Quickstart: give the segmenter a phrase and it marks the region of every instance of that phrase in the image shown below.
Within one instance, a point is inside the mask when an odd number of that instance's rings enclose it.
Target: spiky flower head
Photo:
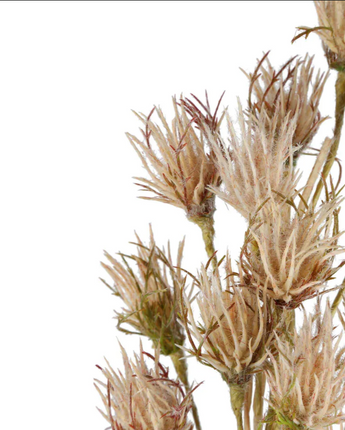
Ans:
[[[313,83],[314,68],[313,65],[313,57],[306,55],[304,59],[293,57],[280,68],[276,70],[271,64],[268,58],[269,51],[258,62],[258,64],[253,74],[248,74],[244,72],[250,81],[248,103],[248,109],[250,114],[254,114],[258,119],[263,111],[267,114],[267,127],[271,126],[273,118],[277,115],[278,129],[288,115],[291,118],[296,118],[296,126],[292,138],[292,146],[298,149],[294,153],[294,158],[298,157],[301,152],[311,141],[313,137],[316,133],[321,123],[326,118],[322,118],[319,109],[319,104],[323,89],[328,76],[318,71]]]
[[[338,230],[338,221],[339,199],[331,200],[323,204],[316,210],[298,210],[294,200],[284,201],[277,203],[272,198],[264,205],[259,221],[250,226],[246,235],[246,240],[242,252],[242,265],[247,277],[252,284],[263,290],[267,290],[267,294],[276,301],[277,306],[289,308],[297,308],[304,300],[314,297],[326,284],[343,264],[333,268],[333,262],[336,255],[344,252],[344,248],[338,245],[338,240],[341,234]],[[295,212],[290,216],[289,208]]]
[[[140,352],[133,360],[129,360],[125,350],[121,347],[125,372],[123,373],[114,371],[107,361],[107,368],[101,369],[103,374],[106,379],[106,383],[96,380],[96,387],[103,401],[105,412],[99,411],[109,423],[112,430],[192,430],[193,426],[188,420],[188,413],[192,406],[191,392],[186,394],[179,381],[170,379],[168,370],[159,361],[159,355],[156,351],[156,358],[146,353],[140,347]],[[145,355],[153,359],[153,368],[149,368],[145,361]]]
[[[203,267],[197,281],[200,292],[196,300],[201,321],[196,320],[191,301],[185,298],[185,325],[191,347],[188,352],[197,357],[199,361],[218,370],[229,384],[245,384],[250,378],[251,373],[261,365],[265,358],[264,347],[266,336],[267,316],[266,305],[261,303],[259,299],[258,290],[244,284],[244,281],[240,273],[238,280],[232,270],[229,257],[225,265],[225,286],[223,286],[218,269],[211,274]]]
[[[315,29],[322,40],[325,53],[330,66],[331,67],[343,71],[345,70],[345,5],[344,1],[314,1],[318,17],[320,27]]]
[[[155,242],[152,230],[150,227],[150,246],[146,246],[137,235],[137,253],[133,255],[120,254],[124,263],[121,263],[106,253],[105,254],[111,265],[102,264],[114,282],[113,286],[107,285],[112,291],[114,295],[119,296],[123,301],[125,305],[121,312],[116,312],[119,329],[128,333],[130,332],[122,327],[125,324],[132,326],[137,332],[150,338],[156,347],[160,346],[162,354],[169,355],[177,351],[177,345],[182,345],[184,340],[183,328],[178,317],[179,309],[180,287],[183,283],[183,276],[180,268],[183,254],[184,240],[179,243],[176,265],[173,264],[169,242],[167,251],[159,249]]]
[[[328,428],[345,420],[343,409],[345,405],[345,364],[344,349],[339,347],[341,337],[334,338],[331,310],[328,303],[324,314],[322,318],[319,307],[315,314],[308,317],[304,314],[304,322],[299,332],[295,332],[292,342],[287,341],[277,336],[277,355],[270,354],[271,366],[266,370],[268,383],[270,388],[270,403],[275,413],[270,418],[287,428],[294,430],[300,430],[304,429],[317,430]]]
[[[153,196],[143,198],[164,202],[184,209],[188,217],[203,216],[211,216],[215,209],[214,195],[208,190],[209,185],[219,185],[220,179],[213,158],[207,150],[207,142],[203,131],[195,127],[194,120],[190,119],[183,103],[178,104],[174,97],[173,102],[175,116],[170,127],[160,108],[153,109],[149,116],[137,115],[144,125],[145,130],[142,130],[143,137],[141,140],[130,134],[126,134],[141,159],[150,179],[138,177],[142,191],[153,192]],[[152,117],[155,109],[161,125],[154,123]]]
[[[286,118],[279,127],[277,113],[271,121],[263,110],[257,120],[250,118],[248,122],[240,104],[238,117],[240,130],[240,136],[236,131],[233,121],[226,115],[229,132],[229,148],[225,149],[225,142],[221,145],[214,143],[213,147],[215,152],[219,173],[223,183],[222,188],[211,187],[213,191],[223,200],[232,206],[247,219],[253,216],[272,192],[280,199],[281,195],[288,197],[294,193],[299,176],[298,172],[293,167],[294,148],[292,142],[296,127],[296,119]],[[268,132],[267,127],[267,120],[272,122]]]

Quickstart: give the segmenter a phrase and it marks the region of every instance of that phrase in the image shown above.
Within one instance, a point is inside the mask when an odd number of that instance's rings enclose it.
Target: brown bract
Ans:
[[[142,190],[153,194],[153,196],[142,198],[165,202],[184,209],[188,217],[212,215],[215,209],[214,194],[208,189],[209,185],[219,186],[220,179],[216,167],[207,147],[207,141],[202,130],[197,128],[193,118],[189,118],[184,103],[178,104],[174,97],[173,102],[175,116],[170,127],[160,108],[155,108],[148,116],[136,114],[144,126],[142,133],[143,137],[141,140],[130,134],[126,134],[141,159],[150,179],[136,177]],[[161,124],[159,125],[153,122],[153,115],[155,111]]]
[[[341,71],[345,69],[345,1],[314,1],[319,21],[320,27],[315,29],[322,40],[324,49],[330,66]]]
[[[225,266],[226,281],[222,283],[218,270],[209,275],[203,266],[198,279],[198,284],[200,291],[196,300],[201,319],[197,319],[190,300],[185,297],[185,324],[191,347],[188,352],[197,357],[199,361],[218,370],[229,384],[244,384],[249,381],[250,376],[265,361],[265,352],[267,317],[266,303],[261,304],[257,290],[243,284],[243,278],[239,274],[239,279],[235,280],[238,275],[232,272],[230,260],[228,259]]]
[[[304,322],[299,332],[295,332],[292,342],[288,342],[277,336],[277,356],[270,355],[271,365],[266,369],[267,378],[270,389],[270,403],[275,412],[274,420],[285,428],[294,430],[303,429],[320,430],[339,423],[345,420],[345,416],[342,411],[345,405],[345,365],[344,348],[339,348],[341,337],[334,338],[331,310],[328,303],[322,318],[319,306],[315,314],[308,317],[304,314]]]
[[[111,265],[101,264],[114,281],[114,286],[108,286],[114,294],[122,299],[126,307],[120,312],[116,312],[119,330],[130,332],[122,327],[126,324],[134,328],[137,332],[150,338],[156,347],[160,348],[162,353],[166,355],[176,352],[177,345],[182,345],[184,340],[183,328],[178,318],[180,289],[184,282],[183,276],[180,269],[183,255],[184,239],[179,245],[176,263],[177,268],[175,268],[172,260],[169,243],[166,252],[156,246],[152,230],[150,229],[150,244],[146,247],[137,235],[137,253],[133,255],[120,254],[123,264],[106,253],[105,254]]]
[[[181,383],[177,380],[170,379],[168,370],[159,362],[159,353],[154,357],[142,351],[142,346],[140,352],[133,361],[129,360],[125,350],[121,347],[125,372],[123,373],[114,371],[107,361],[107,368],[101,369],[106,382],[97,380],[95,385],[102,399],[105,411],[99,411],[109,423],[112,430],[192,430],[193,426],[187,419],[190,410],[192,406],[191,393],[185,393]],[[153,360],[153,369],[149,368],[145,361],[145,355]]]
[[[228,149],[225,141],[220,145],[209,137],[213,143],[212,147],[215,153],[219,173],[223,182],[222,187],[210,187],[221,199],[232,206],[247,219],[253,216],[258,209],[273,192],[280,200],[282,195],[287,198],[294,194],[300,174],[293,168],[293,160],[296,149],[292,146],[292,141],[296,127],[296,118],[286,117],[281,125],[278,125],[278,117],[277,112],[272,120],[268,117],[265,110],[261,112],[258,119],[252,118],[247,120],[240,104],[238,117],[240,133],[236,132],[234,123],[226,113],[226,117],[229,133],[229,144]],[[271,123],[268,131],[267,127],[267,121]]]
[[[302,301],[315,296],[326,284],[343,264],[333,268],[333,262],[336,255],[344,252],[344,248],[338,245],[339,236],[337,219],[340,201],[335,199],[323,204],[316,211],[310,210],[298,211],[293,200],[278,203],[272,198],[262,207],[259,221],[250,225],[242,252],[242,266],[250,282],[267,293],[280,307],[294,308],[298,307]],[[292,216],[289,211],[293,211]]]
[[[250,81],[248,103],[248,112],[258,118],[264,110],[268,116],[267,127],[271,127],[273,118],[277,115],[278,129],[288,115],[291,119],[295,117],[296,125],[292,138],[292,145],[298,149],[294,154],[295,159],[311,141],[323,120],[319,111],[319,103],[328,75],[318,71],[314,78],[313,58],[306,55],[304,59],[293,57],[279,69],[273,68],[268,58],[267,52],[259,62],[253,74],[248,74],[244,72]]]

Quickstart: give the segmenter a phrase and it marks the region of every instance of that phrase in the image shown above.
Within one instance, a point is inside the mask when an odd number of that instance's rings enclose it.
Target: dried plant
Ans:
[[[295,204],[293,200],[288,202],[284,200],[278,204],[271,198],[261,210],[260,222],[254,222],[249,228],[242,253],[243,268],[250,282],[267,293],[279,306],[293,309],[299,306],[302,301],[316,296],[319,290],[325,287],[328,280],[332,279],[334,275],[345,262],[333,268],[334,256],[344,252],[344,248],[338,245],[338,240],[341,234],[338,230],[338,221],[339,199],[335,199],[323,204],[317,211],[306,210],[298,211],[295,205],[295,214],[290,217],[286,210]]]
[[[153,109],[149,116],[137,115],[144,125],[146,130],[142,130],[143,139],[141,140],[130,134],[126,134],[141,159],[150,179],[137,177],[143,190],[154,194],[154,196],[142,198],[160,201],[184,209],[188,217],[205,216],[212,215],[215,209],[214,196],[208,189],[209,185],[219,185],[220,179],[213,160],[208,151],[204,133],[196,129],[193,119],[189,119],[184,103],[178,104],[174,97],[173,102],[175,117],[170,128],[160,108],[155,109],[162,126],[155,124],[152,120]]]
[[[296,119],[286,118],[279,128],[277,113],[271,121],[266,115],[265,111],[261,112],[258,120],[251,119],[247,122],[240,103],[239,105],[239,115],[240,137],[236,132],[234,125],[229,116],[226,115],[229,133],[229,150],[223,150],[221,146],[214,142],[213,147],[216,155],[218,168],[223,184],[223,188],[210,187],[221,199],[232,206],[243,216],[248,219],[255,214],[273,190],[280,200],[280,195],[290,197],[295,191],[299,177],[293,166],[293,159],[296,149],[292,146],[292,141],[296,127]],[[271,123],[269,131],[266,126],[268,119]],[[223,143],[223,147],[227,146]]]
[[[222,283],[219,271],[215,271],[210,275],[204,266],[198,278],[198,284],[200,292],[196,300],[201,319],[199,323],[195,317],[195,312],[192,308],[191,300],[186,297],[185,302],[186,309],[185,318],[185,324],[192,348],[187,351],[197,357],[199,361],[214,368],[220,372],[228,383],[245,384],[249,379],[251,374],[256,371],[265,358],[262,347],[266,340],[267,312],[265,303],[261,304],[257,289],[245,284],[241,273],[236,280],[237,275],[232,271],[230,259],[228,258],[225,265],[225,287]]]
[[[115,296],[119,296],[127,307],[121,312],[116,312],[118,323],[118,328],[128,333],[122,326],[126,324],[130,325],[140,334],[149,337],[156,347],[160,346],[162,354],[169,355],[178,351],[178,346],[183,344],[184,338],[183,329],[178,317],[179,308],[178,299],[180,292],[180,287],[184,282],[182,273],[180,269],[183,255],[184,239],[179,245],[177,259],[175,268],[173,263],[169,244],[166,252],[156,246],[152,230],[150,229],[150,245],[146,247],[137,235],[137,255],[120,254],[124,263],[121,263],[106,253],[105,254],[111,265],[101,264],[114,281],[114,286],[109,286]],[[130,260],[136,267],[136,271],[131,267]]]
[[[345,402],[345,349],[339,347],[341,335],[334,340],[333,325],[330,306],[327,304],[323,318],[319,306],[314,315],[308,317],[304,313],[304,323],[299,332],[295,332],[292,343],[282,340],[278,335],[276,339],[278,352],[276,356],[270,355],[271,364],[267,370],[267,378],[270,389],[270,404],[274,411],[274,420],[281,424],[282,428],[320,430],[339,423],[345,420],[345,416],[342,412]]]
[[[292,146],[298,149],[294,153],[294,158],[298,157],[303,150],[311,141],[323,120],[319,111],[319,105],[325,83],[329,74],[325,74],[318,71],[313,83],[314,68],[313,65],[313,57],[306,55],[304,59],[300,59],[292,58],[288,61],[279,69],[275,70],[269,61],[267,52],[259,62],[253,74],[248,74],[244,72],[250,81],[248,103],[248,108],[249,112],[259,118],[263,110],[267,115],[267,127],[272,127],[272,121],[276,115],[278,125],[274,122],[274,126],[278,129],[287,117],[296,118],[296,127],[292,139]]]
[[[192,407],[191,392],[185,393],[181,383],[177,380],[169,379],[169,370],[159,363],[159,355],[157,351],[155,357],[143,351],[141,346],[139,355],[135,355],[134,361],[129,360],[125,350],[121,347],[125,372],[115,372],[107,361],[108,368],[101,369],[107,383],[96,380],[96,387],[102,399],[106,413],[100,411],[113,430],[190,430],[194,427],[188,420],[188,413]],[[145,355],[153,360],[153,369],[149,368],[145,362]]]
[[[229,386],[231,405],[237,421],[237,430],[260,430],[264,424],[266,430],[332,430],[332,425],[345,422],[345,348],[340,347],[341,336],[334,337],[332,318],[338,317],[345,331],[345,317],[337,310],[345,295],[345,280],[337,289],[329,285],[345,262],[336,260],[345,250],[338,242],[341,235],[340,218],[342,167],[337,157],[345,110],[345,2],[315,1],[320,25],[314,28],[300,27],[301,31],[292,41],[315,32],[321,36],[330,68],[337,70],[334,132],[318,148],[309,148],[317,158],[308,175],[303,162],[296,167],[297,158],[302,158],[324,119],[319,110],[322,95],[329,73],[314,72],[313,57],[293,57],[276,70],[269,61],[267,52],[259,61],[253,73],[245,73],[249,80],[248,104],[244,109],[238,100],[238,122],[233,122],[226,109],[220,114],[223,92],[213,112],[206,92],[205,103],[196,97],[173,99],[174,118],[170,126],[159,108],[154,108],[148,116],[136,114],[143,125],[141,138],[126,134],[148,173],[148,178],[135,177],[147,195],[143,198],[164,202],[183,209],[188,219],[200,226],[209,260],[197,275],[182,267],[183,240],[179,246],[176,264],[172,261],[169,243],[166,251],[156,246],[151,229],[150,244],[146,247],[137,235],[137,251],[135,255],[120,254],[122,263],[105,253],[110,265],[102,264],[114,281],[114,286],[107,286],[125,302],[122,311],[117,310],[118,328],[126,333],[134,333],[123,326],[131,326],[135,332],[152,339],[156,355],[153,371],[145,365],[143,350],[131,363],[123,350],[125,374],[116,373],[109,367],[102,370],[107,382],[97,384],[106,410],[104,415],[114,430],[191,430],[186,414],[192,410],[196,430],[202,429],[188,380],[186,352],[203,364],[217,371]],[[233,272],[230,257],[223,257],[218,263],[214,243],[215,231],[214,216],[217,196],[237,210],[247,220],[247,229],[237,263],[238,271]],[[168,371],[158,362],[158,351],[170,357],[180,381],[169,380]],[[319,297],[336,289],[337,294],[331,306],[328,302],[323,317]],[[308,318],[303,303],[314,298],[318,301],[315,313]],[[297,307],[304,311],[304,326],[296,330]],[[334,181],[333,162],[338,164],[338,179]],[[233,226],[230,222],[224,234],[229,238]],[[269,383],[268,402],[265,398],[266,376]],[[309,177],[304,184],[304,173]]]

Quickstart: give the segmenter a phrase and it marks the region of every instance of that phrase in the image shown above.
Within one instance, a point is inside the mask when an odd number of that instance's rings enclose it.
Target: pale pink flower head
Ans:
[[[218,370],[229,384],[244,384],[248,382],[253,372],[258,369],[265,359],[265,350],[264,346],[266,342],[267,312],[266,304],[261,302],[259,298],[258,289],[245,285],[241,275],[236,274],[232,271],[230,259],[227,259],[225,266],[225,282],[222,281],[218,269],[211,274],[203,267],[199,275],[197,284],[200,290],[196,300],[198,309],[194,310],[190,299],[185,298],[185,324],[191,347],[187,352],[197,357],[200,362]],[[196,318],[196,310],[200,313],[200,318]]]
[[[293,166],[294,155],[296,151],[292,143],[296,128],[296,118],[286,117],[279,126],[277,112],[271,120],[264,111],[260,112],[258,119],[250,117],[248,121],[240,103],[238,118],[239,133],[236,129],[236,124],[231,120],[230,116],[226,114],[229,136],[228,141],[223,140],[221,145],[214,140],[212,146],[215,153],[219,175],[222,180],[222,187],[209,186],[213,192],[223,200],[234,208],[249,221],[269,196],[274,194],[278,200],[283,196],[287,198],[294,194],[299,178],[299,173]],[[270,126],[266,127],[269,120]]]
[[[177,380],[170,379],[168,370],[159,361],[159,355],[156,351],[156,358],[146,353],[140,347],[140,353],[130,362],[125,350],[121,347],[125,372],[116,371],[107,363],[107,367],[101,369],[106,382],[97,380],[95,385],[102,399],[105,411],[99,410],[110,425],[112,430],[192,430],[193,426],[188,420],[188,414],[192,406],[191,392],[185,393],[182,384]],[[145,355],[153,360],[153,368],[148,367],[145,361]]]
[[[324,203],[317,210],[298,210],[294,199],[287,201],[275,202],[272,197],[261,209],[259,219],[251,224],[246,235],[246,240],[242,250],[242,267],[249,282],[266,292],[275,301],[278,306],[292,309],[298,307],[303,301],[316,296],[320,290],[325,288],[328,282],[345,262],[340,263],[339,267],[332,267],[335,256],[344,253],[344,248],[338,244],[338,240],[342,233],[338,233],[338,215],[340,200],[334,199]]]
[[[319,110],[319,104],[328,75],[318,71],[315,76],[313,64],[313,57],[306,55],[304,59],[294,57],[277,70],[272,66],[268,58],[268,52],[258,62],[258,64],[253,74],[244,73],[248,77],[250,84],[249,88],[248,107],[248,112],[258,118],[263,111],[267,114],[267,127],[272,126],[272,120],[276,115],[279,128],[288,115],[291,119],[295,118],[296,124],[292,139],[292,146],[298,150],[293,153],[296,159],[306,146],[309,145],[323,120]]]
[[[106,284],[115,295],[121,298],[125,306],[121,311],[116,311],[116,317],[118,321],[118,328],[127,333],[131,332],[123,327],[128,325],[138,333],[147,336],[152,340],[155,347],[159,347],[164,355],[169,355],[177,351],[177,345],[182,345],[184,340],[183,328],[178,316],[179,310],[180,289],[184,281],[184,277],[180,268],[182,263],[184,240],[180,242],[176,260],[174,264],[168,242],[167,252],[156,245],[152,230],[150,227],[150,243],[146,246],[137,235],[137,253],[130,255],[120,254],[122,263],[106,253],[105,254],[110,264],[101,263],[114,282],[113,286]]]
[[[142,161],[144,167],[150,178],[136,177],[143,191],[148,192],[151,196],[140,197],[147,199],[159,201],[184,209],[189,218],[212,215],[215,210],[215,198],[213,193],[207,188],[211,185],[217,186],[220,182],[220,178],[207,142],[204,131],[200,129],[200,121],[195,122],[195,118],[188,117],[190,112],[184,103],[178,103],[174,97],[173,104],[175,115],[171,125],[169,125],[160,108],[156,108],[147,116],[141,114],[137,115],[144,126],[141,139],[129,134],[127,136]],[[154,112],[158,117],[159,123],[154,122]]]
[[[281,425],[282,428],[299,429],[321,430],[340,423],[345,420],[344,408],[345,404],[345,364],[344,349],[339,347],[341,337],[334,337],[331,310],[328,303],[323,317],[318,307],[316,313],[308,317],[304,314],[304,323],[300,330],[295,332],[293,339],[289,342],[278,336],[276,338],[277,346],[275,355],[270,354],[270,366],[266,369],[267,378],[270,389],[270,404],[274,411],[270,419]]]

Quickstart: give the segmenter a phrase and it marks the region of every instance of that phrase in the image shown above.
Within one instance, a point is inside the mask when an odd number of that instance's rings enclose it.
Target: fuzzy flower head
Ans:
[[[249,226],[244,246],[242,250],[242,266],[250,282],[266,292],[280,307],[297,308],[304,300],[314,297],[326,284],[343,264],[333,269],[334,258],[337,254],[344,253],[344,249],[338,245],[338,240],[341,234],[337,231],[338,221],[339,199],[326,202],[317,210],[298,211],[293,200],[285,201],[278,203],[272,199],[263,206],[260,221]],[[290,217],[290,210],[294,210],[295,214]]]
[[[180,269],[183,255],[184,239],[179,245],[176,265],[173,264],[169,244],[167,253],[156,246],[151,228],[150,245],[146,247],[137,235],[137,255],[121,255],[123,262],[122,264],[107,253],[105,254],[111,265],[101,263],[114,282],[113,286],[106,285],[112,290],[114,295],[119,296],[123,301],[126,307],[120,312],[115,312],[118,320],[118,328],[127,333],[130,332],[123,328],[124,323],[134,328],[137,332],[150,338],[156,347],[160,346],[162,354],[169,355],[176,352],[177,345],[182,345],[184,340],[183,328],[178,318],[180,291],[180,287],[183,283],[183,277]]]
[[[223,183],[222,187],[212,187],[213,191],[223,200],[234,208],[247,219],[251,218],[273,191],[278,199],[280,195],[288,197],[294,193],[299,177],[298,171],[293,167],[294,148],[292,144],[292,140],[296,129],[296,120],[287,117],[279,127],[277,113],[271,121],[264,111],[260,113],[260,117],[256,120],[251,118],[248,122],[239,103],[239,121],[240,135],[236,132],[234,124],[228,115],[226,115],[229,133],[229,147],[224,141],[221,146],[214,142],[213,148],[215,152],[219,174]],[[271,125],[267,131],[267,120]]]
[[[258,118],[263,111],[267,114],[267,126],[270,127],[272,123],[272,119],[277,116],[278,127],[283,123],[286,117],[295,118],[296,124],[292,139],[292,146],[298,149],[294,154],[295,159],[299,155],[302,150],[309,144],[316,133],[321,123],[326,118],[322,118],[318,108],[323,89],[328,75],[325,76],[318,71],[313,82],[314,68],[312,64],[313,58],[306,55],[304,59],[299,59],[293,58],[283,65],[279,70],[275,70],[268,59],[268,51],[259,62],[253,74],[244,73],[248,78],[250,82],[248,103],[249,107],[249,112]]]
[[[344,349],[339,347],[341,337],[334,338],[331,311],[329,303],[322,318],[318,307],[316,314],[307,317],[305,313],[303,325],[299,332],[295,332],[292,344],[277,337],[277,355],[270,354],[271,366],[266,370],[267,378],[270,389],[270,403],[275,413],[269,418],[279,423],[285,428],[296,430],[304,429],[317,430],[328,428],[345,420],[343,409],[345,405],[345,364]]]
[[[170,379],[168,371],[158,360],[158,354],[154,357],[140,350],[140,354],[135,356],[133,361],[129,360],[125,350],[121,347],[125,372],[123,373],[114,371],[107,361],[108,368],[101,369],[107,383],[96,380],[96,387],[102,399],[105,411],[99,411],[109,423],[112,430],[192,430],[193,426],[187,419],[192,403],[191,392],[186,395],[179,381]],[[148,367],[145,361],[145,355],[152,359],[154,365],[152,369]]]
[[[345,70],[345,5],[344,1],[314,1],[318,17],[320,27],[315,29],[322,40],[326,56],[330,66],[338,70]]]
[[[184,209],[188,217],[212,215],[215,209],[215,201],[213,193],[208,189],[209,185],[219,186],[220,180],[212,155],[207,150],[207,143],[204,132],[194,123],[194,119],[189,117],[184,103],[178,104],[175,98],[173,102],[175,117],[170,127],[160,108],[154,109],[149,116],[137,115],[144,125],[146,130],[142,130],[143,137],[141,140],[130,134],[126,134],[142,161],[144,167],[149,175],[149,179],[140,177],[136,177],[142,190],[153,194],[153,196],[143,198],[164,202]],[[161,125],[154,123],[152,117],[155,109]]]
[[[257,294],[258,290],[254,290],[242,283],[242,276],[238,281],[233,280],[237,274],[232,273],[230,260],[228,258],[225,267],[226,277],[224,289],[218,270],[209,276],[206,269],[202,268],[197,285],[201,288],[196,300],[200,317],[197,321],[190,299],[185,298],[185,320],[186,330],[191,346],[189,353],[197,357],[199,361],[218,370],[229,384],[245,384],[250,378],[251,373],[261,365],[265,358],[263,346],[265,342],[267,320],[266,305],[262,305]]]

